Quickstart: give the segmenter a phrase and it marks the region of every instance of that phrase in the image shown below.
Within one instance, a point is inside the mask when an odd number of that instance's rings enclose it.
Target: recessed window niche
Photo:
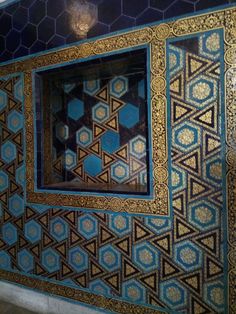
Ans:
[[[37,152],[37,188],[42,190],[77,191],[102,193],[131,194],[146,195],[150,193],[149,184],[149,148],[147,78],[147,49],[139,49],[127,52],[96,58],[81,62],[46,69],[35,72],[35,77]]]

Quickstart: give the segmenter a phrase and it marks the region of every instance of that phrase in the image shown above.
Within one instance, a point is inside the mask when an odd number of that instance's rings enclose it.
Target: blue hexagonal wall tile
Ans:
[[[4,91],[0,90],[0,110],[4,109],[6,107],[7,103],[7,95]]]
[[[8,128],[13,132],[16,133],[23,127],[23,118],[22,114],[15,110],[12,110],[8,116],[7,121]]]
[[[51,248],[48,248],[42,252],[42,263],[44,267],[48,270],[49,273],[54,272],[60,269],[60,258],[58,254]]]
[[[11,223],[7,223],[2,226],[2,236],[4,241],[9,245],[10,245],[14,244],[17,240],[17,230],[15,226]]]
[[[205,178],[203,178],[207,181],[211,181],[211,183],[215,185],[220,187],[222,184],[222,176],[223,172],[222,165],[222,159],[218,158],[218,155],[216,159],[215,157],[209,160],[205,163],[204,164],[204,174]]]
[[[84,114],[84,102],[82,100],[75,98],[71,100],[70,100],[67,107],[68,109],[68,116],[72,119],[76,121],[80,119]]]
[[[7,163],[9,163],[13,161],[16,157],[16,147],[12,142],[8,141],[4,143],[1,148],[1,156],[3,160]]]
[[[155,234],[161,234],[169,230],[171,230],[172,224],[171,225],[171,220],[167,218],[153,218],[147,217],[149,218],[145,218],[145,223],[149,229],[150,228]]]
[[[30,272],[34,267],[34,259],[30,252],[28,250],[24,249],[18,253],[18,263],[21,269],[26,272]]]
[[[184,52],[183,50],[173,45],[170,45],[169,48],[169,54],[168,52],[169,58],[169,64],[170,74],[172,78],[178,71],[179,71],[183,68],[184,64],[184,56],[185,58]]]
[[[56,137],[62,142],[66,141],[68,139],[69,135],[69,130],[68,126],[63,123],[64,122],[59,122],[56,126]]]
[[[32,243],[36,243],[34,242],[40,241],[41,237],[42,229],[40,225],[34,220],[31,220],[25,224],[24,231],[25,237]]]
[[[213,307],[217,313],[221,313],[224,311],[225,301],[225,288],[224,284],[220,281],[216,281],[216,282],[206,284],[204,288],[204,298],[206,303]]]
[[[147,272],[158,268],[159,262],[159,253],[156,248],[155,248],[150,244],[146,242],[144,242],[137,245],[133,247],[134,260],[137,265],[143,269],[143,271]]]
[[[136,157],[140,159],[141,158],[143,158],[146,154],[146,140],[143,136],[139,135],[138,135],[131,140],[130,141],[130,153]]]
[[[94,155],[90,155],[84,159],[84,171],[91,176],[95,176],[99,174],[102,170],[102,159]]]
[[[146,293],[145,292],[145,288],[138,282],[134,279],[131,279],[123,284],[123,296],[130,301],[134,302],[143,303],[145,302],[145,297]]]
[[[216,31],[207,34],[203,34],[200,38],[199,43],[199,54],[203,56],[211,59],[216,60],[219,58],[220,54],[220,46],[221,48],[220,41],[220,33]]]
[[[115,249],[112,245],[109,244],[104,246],[99,250],[99,264],[101,265],[109,271],[113,271],[119,268],[121,264],[121,257],[120,252]]]
[[[69,149],[68,148],[65,152],[65,166],[67,170],[71,170],[72,168],[76,166],[76,153]]]
[[[119,134],[113,131],[109,130],[102,135],[101,140],[101,146],[103,150],[109,153],[112,153],[116,151],[120,146],[120,139]]]
[[[177,280],[168,280],[170,281],[165,281],[160,284],[160,299],[165,303],[172,309],[177,309],[183,307],[186,303],[186,290],[181,286]]]
[[[171,179],[172,187],[175,192],[180,190],[186,187],[186,172],[180,168],[178,167],[173,167],[171,171]]]
[[[84,215],[78,218],[78,230],[86,239],[90,239],[98,234],[98,224],[97,220],[93,217],[91,215],[87,214],[88,215]]]
[[[83,88],[84,92],[92,96],[98,92],[100,88],[100,81],[98,80],[91,80],[87,81],[84,81],[83,84]]]
[[[53,219],[50,224],[50,231],[52,236],[58,241],[62,241],[68,237],[68,226],[67,222],[65,222],[62,218],[58,217],[57,217]]]
[[[130,232],[131,230],[131,221],[129,216],[120,215],[113,214],[115,215],[111,215],[111,217],[109,221],[109,228],[119,235],[122,236]]]
[[[110,288],[100,279],[99,279],[92,281],[89,285],[89,289],[94,293],[101,295],[110,295]]]
[[[5,269],[6,269],[6,270],[11,268],[11,258],[8,253],[4,251],[0,251],[0,268]]]
[[[110,82],[110,94],[118,98],[119,98],[125,94],[128,90],[128,79],[126,77],[122,76],[116,76],[118,77],[114,77]]]
[[[129,166],[122,161],[117,161],[117,162],[111,165],[111,175],[112,179],[119,183],[121,183],[125,181],[129,178]]]
[[[19,194],[15,194],[9,198],[9,210],[13,216],[17,217],[23,214],[24,212],[24,202],[23,198],[18,195]]]
[[[100,102],[93,106],[92,111],[92,119],[97,122],[100,123],[102,123],[108,119],[110,114],[110,110],[108,105],[102,102]]]
[[[92,131],[88,128],[84,126],[83,127],[79,129],[76,133],[76,142],[79,146],[86,147],[91,144],[93,139],[92,135]]]
[[[188,123],[183,123],[177,128],[173,131],[174,143],[175,146],[179,149],[184,152],[194,149],[198,145],[200,136],[201,133],[199,128]]]
[[[21,167],[17,168],[16,173],[16,181],[18,184],[23,186],[25,182],[25,167],[23,164]]]
[[[202,253],[196,245],[190,241],[186,241],[182,243],[182,242],[175,245],[174,254],[174,258],[176,263],[186,271],[192,271],[202,266]]]
[[[131,128],[135,126],[139,121],[139,108],[129,103],[128,103],[119,110],[119,121],[121,125],[127,128]]]
[[[77,272],[81,272],[87,269],[88,265],[88,254],[79,247],[74,247],[74,248],[69,250],[69,263]]]
[[[0,173],[0,192],[2,192],[6,189],[8,188],[8,176],[5,172],[1,170]]]

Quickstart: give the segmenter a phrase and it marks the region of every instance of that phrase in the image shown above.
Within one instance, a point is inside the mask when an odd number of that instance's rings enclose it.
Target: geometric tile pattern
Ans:
[[[56,8],[54,0],[43,1],[33,0],[20,0],[0,10],[0,25],[2,26],[0,30],[0,61],[4,61],[42,51],[78,41],[78,38],[71,31],[71,27],[69,22],[70,14],[67,7],[68,1],[58,0]],[[140,25],[163,20],[172,17],[197,12],[197,11],[229,3],[233,3],[233,0],[221,0],[213,1],[199,0],[195,1],[191,0],[167,0],[163,1],[151,0],[139,0],[138,2],[134,0],[125,1],[119,0],[90,0],[98,6],[98,21],[87,34],[89,38]],[[92,93],[96,86],[89,86],[88,91]]]
[[[65,181],[70,181],[94,183],[131,184],[146,184],[146,153],[145,108],[145,89],[140,98],[140,81],[144,85],[144,81],[143,76],[138,74],[136,81],[125,76],[115,76],[110,79],[98,79],[89,81],[85,81],[81,87],[76,83],[63,85],[63,92],[65,92],[65,105],[56,111],[54,108],[54,102],[52,102],[53,121],[53,146],[55,151],[53,165],[53,174],[55,178],[66,178]],[[62,151],[65,150],[65,159]],[[58,102],[55,102],[55,106],[58,106]]]
[[[182,50],[185,60],[184,66],[171,76],[170,88],[171,126],[173,133],[182,131],[182,135],[172,136],[171,151],[171,163],[173,168],[172,183],[174,187],[172,191],[173,215],[169,218],[162,218],[121,214],[112,214],[101,212],[86,212],[70,209],[50,208],[40,204],[32,206],[24,204],[22,181],[18,172],[24,167],[23,158],[23,128],[16,131],[8,128],[8,115],[13,111],[22,112],[22,103],[14,97],[14,85],[21,80],[20,76],[0,80],[0,89],[7,94],[7,102],[0,111],[1,134],[2,144],[11,143],[15,146],[14,158],[9,160],[1,154],[0,198],[1,210],[2,236],[0,240],[0,268],[36,275],[41,279],[58,281],[65,286],[70,286],[114,298],[145,305],[150,305],[155,308],[176,311],[180,313],[224,313],[226,306],[224,290],[226,286],[224,275],[224,260],[226,253],[226,240],[222,232],[223,202],[223,185],[221,173],[222,167],[222,142],[220,125],[224,122],[221,114],[222,104],[219,98],[202,106],[197,106],[180,87],[182,81],[190,83],[199,76],[209,77],[216,82],[218,97],[222,90],[220,60],[216,56],[216,44],[214,40],[213,59],[209,55],[209,46],[206,55],[200,53],[200,41],[203,35],[192,35],[191,41],[187,39],[170,43],[169,47],[175,46]],[[179,149],[180,144],[189,140],[189,130],[195,130],[199,141],[188,142],[188,148]],[[127,148],[128,154],[137,161],[137,157]],[[215,33],[222,35],[219,31],[207,33],[209,37]],[[73,163],[74,159],[68,158],[68,164]],[[199,97],[204,97],[200,92]]]

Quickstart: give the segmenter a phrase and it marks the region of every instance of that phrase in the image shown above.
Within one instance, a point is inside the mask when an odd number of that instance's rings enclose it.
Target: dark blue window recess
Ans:
[[[36,72],[35,79],[37,130],[37,185],[38,189],[103,192],[110,193],[140,194],[145,195],[149,194],[149,167],[148,163],[149,159],[147,109],[147,58],[146,49],[140,49],[82,62]]]

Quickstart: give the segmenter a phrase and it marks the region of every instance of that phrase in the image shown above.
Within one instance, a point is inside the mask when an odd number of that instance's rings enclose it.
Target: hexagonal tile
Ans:
[[[77,272],[81,272],[87,269],[88,267],[88,254],[83,250],[79,247],[75,247],[75,248],[69,250],[69,263]]]
[[[51,248],[48,248],[42,252],[42,263],[45,268],[51,273],[56,271],[60,269],[60,258],[58,254]]]
[[[171,220],[168,218],[153,218],[147,217],[149,218],[145,218],[145,223],[149,229],[150,228],[155,234],[161,234],[171,229]]]
[[[88,81],[84,81],[83,84],[83,88],[84,92],[92,96],[96,94],[99,91],[100,87],[100,81],[98,80],[90,80]]]
[[[78,230],[86,239],[90,239],[98,234],[98,223],[96,219],[88,214],[86,215],[84,215],[78,218]]]
[[[143,269],[143,271],[147,272],[158,268],[159,254],[157,250],[150,244],[146,242],[144,242],[134,246],[133,250],[134,256],[134,260],[137,265]]]
[[[204,174],[205,178],[203,178],[207,181],[211,181],[214,185],[221,186],[222,184],[222,173],[223,175],[222,166],[222,160],[219,158],[214,158],[216,157],[212,158],[205,163],[204,164]]]
[[[126,216],[119,214],[118,215],[114,214],[115,215],[111,215],[111,219],[109,221],[109,226],[111,230],[112,230],[119,235],[122,236],[130,232],[131,226],[131,221],[129,216]]]
[[[40,240],[41,238],[42,229],[40,225],[34,220],[31,220],[25,224],[24,231],[25,237],[32,243],[34,243]]]
[[[177,280],[170,280],[168,281],[162,282],[160,285],[160,299],[165,303],[172,309],[177,309],[184,306],[186,304],[186,300],[187,296],[186,291],[183,287],[183,286],[178,283]]]
[[[140,170],[139,176],[140,184],[142,185],[146,185],[147,183],[147,170],[145,169],[141,171]]]
[[[14,88],[14,96],[18,101],[22,102],[23,100],[23,83],[22,79],[19,79],[17,83],[15,83]]]
[[[50,39],[55,33],[55,21],[54,19],[47,16],[45,16],[38,26],[38,39],[44,41],[44,42],[48,42]]]
[[[29,21],[34,24],[37,25],[38,25],[43,18],[46,14],[46,9],[45,2],[43,1],[36,1],[32,3],[32,4],[29,8]]]
[[[23,214],[24,212],[24,202],[23,198],[18,195],[19,194],[15,194],[9,198],[9,210],[13,216],[17,217]]]
[[[19,47],[21,39],[20,37],[20,33],[17,31],[13,29],[12,29],[8,34],[6,38],[6,49],[10,51],[14,51]]]
[[[6,189],[8,188],[8,176],[5,172],[1,170],[0,173],[0,192],[2,192]]]
[[[204,75],[200,75],[198,76],[193,81],[192,79],[188,85],[187,83],[187,100],[196,107],[200,109],[217,100],[218,94],[217,92],[218,88],[217,81],[214,79]]]
[[[102,150],[106,151],[107,152],[112,154],[114,152],[120,147],[120,139],[119,134],[113,131],[109,130],[102,135],[101,140],[101,144]]]
[[[4,251],[0,251],[0,268],[6,269],[10,269],[11,267],[11,258],[8,253]]]
[[[23,30],[22,29],[21,36],[21,41],[22,45],[28,48],[30,48],[37,39],[37,30],[36,26],[30,23],[27,23]]]
[[[189,206],[189,222],[201,230],[208,230],[214,228],[218,225],[219,221],[219,208],[217,208],[214,204],[209,202],[205,200],[203,200]]]
[[[119,123],[123,126],[127,128],[131,128],[135,126],[139,121],[139,108],[129,103],[126,104],[126,105],[122,107],[119,111]]]
[[[69,149],[68,148],[65,152],[65,166],[67,170],[71,170],[72,168],[76,166],[76,153]]]
[[[0,90],[0,110],[4,109],[6,107],[7,103],[7,95],[4,91]]]
[[[220,281],[216,281],[216,282],[206,284],[204,288],[204,298],[206,303],[213,307],[214,310],[218,313],[220,313],[224,311],[225,301],[225,288],[224,284]]]
[[[30,252],[28,250],[24,249],[18,253],[18,263],[21,269],[26,272],[30,272],[34,267],[34,259]]]
[[[181,267],[186,271],[192,271],[202,266],[202,253],[198,247],[193,243],[190,241],[184,241],[186,242],[182,242],[175,245],[174,254],[174,258],[177,264]]]
[[[56,137],[62,142],[66,141],[68,139],[69,135],[69,130],[68,126],[63,123],[64,122],[59,122],[56,126]]]
[[[3,11],[3,12],[0,17],[0,25],[2,25],[1,30],[1,35],[7,35],[7,34],[11,28],[12,20],[12,19],[11,15],[8,14]]]
[[[120,267],[121,260],[121,256],[119,251],[118,251],[110,244],[103,246],[99,251],[99,264],[101,265],[109,271],[111,272]]]
[[[15,226],[11,223],[7,223],[2,226],[2,236],[4,241],[9,245],[10,245],[14,244],[17,240],[17,230]]]
[[[199,46],[199,54],[205,57],[210,58],[214,60],[218,59],[220,55],[220,49],[221,45],[220,42],[221,38],[220,37],[220,33],[216,31],[212,32],[208,33],[206,33],[201,36],[200,35]]]
[[[16,157],[16,147],[12,142],[8,141],[4,143],[1,148],[1,156],[3,160],[7,163],[9,163],[13,161]]]
[[[84,126],[83,127],[79,129],[76,133],[76,143],[81,146],[84,147],[86,147],[92,143],[92,139],[93,139],[92,135],[92,131],[88,128]]]
[[[186,172],[180,168],[178,167],[173,167],[171,171],[171,179],[172,187],[175,192],[180,190],[186,187]]]
[[[123,284],[123,297],[133,302],[145,303],[145,288],[138,282],[134,279],[131,279]]]
[[[28,21],[28,10],[20,6],[20,7],[17,8],[13,15],[13,21],[12,21],[14,29],[21,31],[24,28]],[[19,16],[21,17],[19,20]]]
[[[16,169],[16,181],[18,184],[23,186],[25,182],[25,167],[23,164],[22,166]]]
[[[57,217],[53,219],[50,224],[50,231],[52,235],[58,242],[61,241],[62,241],[68,237],[68,226],[67,222],[65,222],[62,218],[58,217]]]
[[[170,73],[171,77],[172,77],[183,68],[185,55],[183,50],[173,45],[169,45],[169,54],[168,52],[169,58],[169,65]]]
[[[197,147],[200,139],[201,132],[199,128],[190,124],[191,123],[183,123],[177,128],[176,128],[172,131],[173,133],[174,142],[173,145],[177,147],[179,149],[184,152],[186,152],[193,149]]]
[[[116,76],[118,77],[114,77],[110,82],[110,94],[118,98],[119,98],[125,94],[128,90],[128,79],[126,77],[122,76]]]
[[[99,123],[102,123],[109,118],[110,110],[108,105],[102,102],[98,102],[92,109],[92,116],[93,120]]]
[[[99,279],[92,281],[89,285],[89,289],[94,293],[101,295],[110,295],[110,288],[100,279]]]
[[[141,158],[143,158],[146,154],[146,140],[143,136],[139,135],[136,136],[136,137],[131,140],[130,141],[130,146],[129,144],[130,149],[130,153],[136,157],[140,159]]]
[[[95,176],[99,174],[102,170],[102,159],[94,155],[90,155],[84,159],[84,171],[91,176]]]
[[[7,121],[8,128],[13,132],[16,133],[22,128],[23,128],[23,118],[22,114],[15,110],[13,110],[13,112],[12,110],[8,116]]]
[[[76,121],[80,119],[84,114],[84,102],[82,100],[75,98],[71,100],[70,100],[67,107],[68,112],[68,116],[72,119]]]
[[[117,161],[117,162],[111,165],[111,175],[112,179],[119,183],[121,183],[128,179],[129,177],[129,166],[122,161]]]

